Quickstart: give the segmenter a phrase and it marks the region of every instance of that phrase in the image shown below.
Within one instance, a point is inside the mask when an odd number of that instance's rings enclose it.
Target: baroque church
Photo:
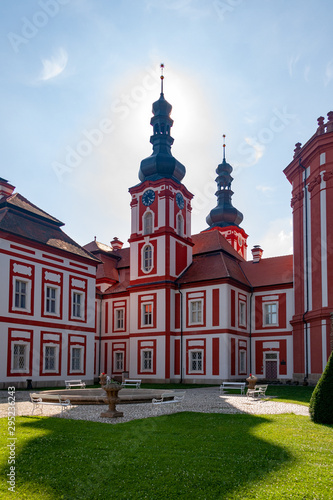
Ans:
[[[328,113],[328,120],[319,117],[317,130],[304,146],[297,142],[293,159],[284,172],[292,187],[294,254],[265,259],[259,245],[251,250],[251,259],[247,260],[247,234],[241,226],[244,215],[232,205],[232,166],[226,161],[224,145],[222,161],[216,169],[216,205],[207,216],[207,226],[198,234],[191,234],[191,194],[184,184],[185,168],[172,154],[171,106],[164,97],[162,76],[161,95],[152,108],[152,154],[141,162],[138,183],[130,188],[131,228],[127,247],[116,237],[107,245],[95,240],[81,248],[62,231],[62,223],[25,199],[4,179],[0,179],[0,277],[1,281],[0,322],[1,349],[0,358],[0,387],[34,385],[63,385],[66,378],[79,378],[91,384],[102,371],[119,380],[124,374],[149,382],[219,383],[224,380],[243,380],[251,373],[261,380],[315,384],[321,374],[332,349],[331,325],[333,308],[333,221],[329,214],[333,213],[333,112]]]

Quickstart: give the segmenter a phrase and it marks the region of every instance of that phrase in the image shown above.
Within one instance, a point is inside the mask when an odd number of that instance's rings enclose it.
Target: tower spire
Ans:
[[[149,157],[142,160],[139,172],[139,178],[142,182],[148,179],[153,180],[164,178],[171,178],[178,182],[182,180],[185,175],[186,169],[178,160],[174,158],[171,151],[171,147],[174,140],[171,136],[171,129],[173,122],[170,116],[172,107],[164,98],[163,87],[164,76],[163,74],[164,64],[160,64],[161,72],[161,91],[159,99],[153,103],[152,111],[153,115],[150,122],[153,128],[153,135],[149,138],[153,148],[153,152]]]
[[[243,219],[243,214],[234,207],[231,200],[233,193],[231,189],[231,184],[233,180],[231,173],[233,170],[232,166],[226,162],[225,151],[225,134],[223,134],[223,160],[221,164],[219,164],[216,170],[217,176],[215,180],[217,184],[217,190],[215,194],[217,198],[217,206],[211,210],[206,219],[206,221],[210,228],[215,227],[239,226]]]

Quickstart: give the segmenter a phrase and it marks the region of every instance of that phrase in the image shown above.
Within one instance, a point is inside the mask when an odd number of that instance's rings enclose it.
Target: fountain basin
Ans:
[[[39,397],[46,402],[58,401],[60,396],[64,399],[69,399],[72,405],[106,405],[105,400],[106,394],[104,390],[100,388],[94,389],[66,389],[47,391],[41,391],[37,393],[31,393],[35,397]],[[170,392],[172,395],[174,391],[163,390],[159,389],[129,389],[127,388],[119,390],[118,397],[121,401],[117,404],[144,403],[150,403],[153,398],[161,398],[161,395]]]

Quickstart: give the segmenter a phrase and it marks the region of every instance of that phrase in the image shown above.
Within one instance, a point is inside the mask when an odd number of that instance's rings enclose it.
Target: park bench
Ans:
[[[244,392],[246,384],[245,382],[223,382],[220,386],[220,394],[224,392],[225,389],[240,389],[242,395]]]
[[[253,389],[248,389],[247,392],[247,397],[258,398],[264,398],[268,385],[255,385],[255,388]]]
[[[66,389],[71,389],[73,387],[78,387],[85,388],[86,386],[85,382],[82,382],[82,380],[65,380]]]
[[[122,387],[133,387],[140,388],[141,384],[141,379],[126,379],[121,383]]]
[[[69,399],[65,400],[61,399],[61,396],[58,396],[58,401],[52,401],[46,402],[48,401],[43,401],[42,397],[40,397],[36,394],[30,394],[31,402],[33,405],[32,411],[32,415],[33,415],[35,410],[40,407],[41,413],[43,413],[43,405],[47,405],[60,406],[61,408],[61,412],[68,407],[71,407],[71,403]]]
[[[168,391],[170,392],[163,393],[160,398],[153,398],[152,401],[152,408],[155,409],[159,407],[161,407],[165,405],[180,405],[183,401],[185,396],[185,392],[172,392]]]

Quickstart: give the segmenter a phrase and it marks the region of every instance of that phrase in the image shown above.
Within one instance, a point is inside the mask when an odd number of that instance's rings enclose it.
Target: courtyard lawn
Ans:
[[[63,499],[93,500],[132,499],[238,499],[331,499],[333,488],[333,426],[323,426],[312,423],[308,417],[288,415],[253,416],[246,414],[204,414],[186,412],[145,419],[116,425],[45,417],[17,417],[16,422],[16,494],[7,491],[6,476],[8,471],[7,456],[7,419],[1,419],[1,473],[2,487],[0,498],[10,498],[38,500]]]

